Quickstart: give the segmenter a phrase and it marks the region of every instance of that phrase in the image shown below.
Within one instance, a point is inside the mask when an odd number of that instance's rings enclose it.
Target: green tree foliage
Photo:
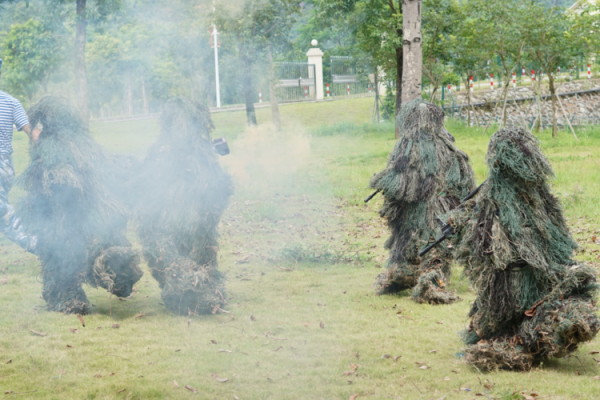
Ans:
[[[39,21],[31,19],[25,23],[13,25],[5,39],[3,54],[4,62],[6,66],[4,74],[7,89],[16,96],[27,99],[30,104],[33,96],[40,88],[40,86],[46,94],[49,80],[62,63],[63,46],[60,40]]]
[[[253,82],[252,71],[253,66],[260,58],[265,59],[266,50],[271,47],[280,47],[287,44],[289,35],[300,10],[298,2],[294,0],[231,0],[220,4],[215,13],[215,22],[222,30],[226,39],[235,42],[243,77],[243,86],[244,98],[246,105],[247,121],[249,125],[257,125],[254,107],[256,92]]]

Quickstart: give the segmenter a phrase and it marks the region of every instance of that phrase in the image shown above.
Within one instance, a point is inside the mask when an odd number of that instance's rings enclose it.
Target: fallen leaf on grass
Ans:
[[[361,394],[353,394],[355,395],[351,395],[349,398],[349,400],[356,400],[359,396]]]
[[[126,391],[126,389],[122,389],[117,392],[117,393],[121,393]]]
[[[217,373],[210,375],[216,380],[223,383],[227,382],[229,380],[226,378],[220,378]]]
[[[118,329],[116,328],[120,328],[120,324],[114,324],[113,323],[112,328]]]
[[[429,351],[429,353],[437,353],[437,350],[434,349],[434,350]]]
[[[354,374],[356,372],[354,371],[345,371],[342,376],[350,376]]]
[[[83,327],[85,327],[85,323],[83,318],[82,316],[78,314],[77,316]]]
[[[198,390],[195,388],[189,385],[186,385],[185,388],[193,392],[194,393],[198,393]]]
[[[133,318],[135,319],[141,318],[147,315],[144,313],[140,314],[138,314],[138,315]]]
[[[600,380],[600,376],[596,376],[592,379],[595,380]]]
[[[350,368],[354,371],[356,371],[359,367],[359,365],[357,364],[350,364]]]
[[[211,340],[211,343],[216,345],[218,343],[214,340]]]
[[[325,328],[323,327],[325,327],[323,322],[320,322],[320,328],[323,329]]]
[[[393,361],[396,361],[403,356],[399,355],[397,356],[396,355],[393,359],[395,360]]]
[[[12,362],[12,360],[9,360],[5,363],[7,364],[11,364]]]
[[[114,374],[116,373],[112,372],[106,376],[108,376],[108,377],[116,375]]]
[[[235,264],[244,264],[249,262],[250,255],[247,255],[241,258],[242,259],[235,260]]]
[[[182,350],[180,349],[175,349],[174,352],[178,352]]]
[[[179,386],[176,380],[174,380],[173,383],[175,388],[179,388]]]
[[[380,357],[383,359],[387,359],[392,358],[392,356],[388,354],[385,354]]]
[[[425,370],[430,368],[430,367],[426,365],[421,365],[423,366],[419,367],[420,369]]]
[[[252,314],[250,317],[251,322],[252,321],[256,321],[257,320]]]
[[[15,392],[11,391],[5,391],[4,394],[7,395]]]
[[[102,378],[102,375],[101,374],[97,374],[92,377],[96,378]]]
[[[239,400],[239,397],[238,396],[234,394],[235,395],[233,395],[235,400]]]
[[[124,298],[118,297],[117,299],[120,301],[128,301]]]
[[[451,378],[447,376],[447,377],[444,378],[445,381],[450,381],[451,379]]]
[[[0,281],[2,285],[6,285],[8,281],[7,278],[2,278]]]
[[[288,268],[280,267],[278,268],[284,271],[294,271],[294,268]]]
[[[68,344],[65,346],[68,348],[72,348],[74,347]]]
[[[444,323],[440,321],[437,321],[436,323],[441,325],[442,324]]]
[[[279,348],[278,346],[278,348],[273,351],[276,352],[283,348],[281,345]]]
[[[232,353],[232,351],[225,349],[219,349],[219,352],[230,353]]]
[[[39,332],[32,330],[31,329],[31,333],[32,333],[36,335],[41,336],[43,337],[47,335],[47,333],[43,332]]]
[[[599,354],[600,352],[598,351],[590,351],[589,353],[590,355]]]
[[[79,333],[78,329],[70,328],[69,329],[71,332],[76,334]]]

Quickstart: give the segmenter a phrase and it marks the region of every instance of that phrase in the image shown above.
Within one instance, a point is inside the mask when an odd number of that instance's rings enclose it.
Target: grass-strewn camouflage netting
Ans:
[[[379,293],[390,293],[412,288],[418,283],[421,275],[431,270],[436,270],[439,290],[424,289],[431,286],[431,279],[424,277],[420,288],[414,291],[415,301],[439,304],[447,296],[434,295],[431,299],[428,294],[443,291],[451,273],[451,251],[443,246],[439,246],[422,259],[418,255],[419,249],[425,246],[442,233],[436,217],[453,209],[473,190],[475,183],[468,156],[454,145],[454,138],[444,129],[444,111],[419,99],[403,106],[398,118],[401,129],[401,135],[390,155],[387,167],[371,179],[370,186],[375,189],[381,189],[385,200],[380,215],[388,221],[392,234],[386,243],[390,253],[386,272],[380,275],[377,284]],[[448,303],[454,296],[447,294]]]
[[[213,126],[208,109],[201,104],[182,98],[174,98],[167,103],[160,119],[161,134],[149,150],[136,184],[140,200],[136,212],[139,223],[138,234],[143,244],[143,253],[153,274],[162,289],[162,298],[168,308],[179,314],[210,312],[226,303],[222,276],[217,268],[218,240],[217,226],[232,194],[232,183],[229,175],[222,170],[212,146],[211,133]]]
[[[478,294],[470,314],[471,322],[465,336],[467,361],[484,370],[499,368],[525,370],[549,357],[562,357],[577,349],[578,343],[591,340],[600,329],[600,322],[595,314],[594,298],[597,290],[595,270],[573,262],[572,255],[577,246],[569,232],[558,201],[551,193],[548,180],[553,177],[552,168],[540,149],[536,138],[522,128],[503,128],[492,136],[486,160],[489,168],[489,177],[476,198],[468,202],[465,208],[449,214],[448,221],[455,229],[455,256],[465,267],[465,272]]]
[[[139,257],[131,248],[125,236],[128,210],[120,196],[124,172],[116,158],[107,155],[88,133],[78,112],[65,98],[49,96],[44,98],[29,110],[29,117],[33,127],[40,123],[43,128],[38,140],[31,148],[29,165],[17,181],[28,192],[20,205],[20,212],[30,231],[39,237],[36,252],[42,263],[43,285],[43,297],[49,309],[62,312],[85,313],[89,312],[89,303],[81,286],[83,282],[102,287],[119,296],[127,296],[142,274],[139,268]]]

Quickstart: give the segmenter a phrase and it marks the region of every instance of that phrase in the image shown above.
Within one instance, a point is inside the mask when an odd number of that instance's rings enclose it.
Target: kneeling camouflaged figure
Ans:
[[[160,118],[160,134],[156,142],[150,148],[141,168],[136,185],[140,200],[136,207],[136,216],[139,222],[138,233],[143,245],[143,253],[153,276],[159,283],[165,305],[173,312],[184,315],[214,312],[226,302],[223,277],[218,268],[218,237],[217,226],[232,194],[232,184],[230,176],[222,169],[212,145],[211,133],[214,128],[208,109],[199,103],[183,98],[174,98],[166,103]]]
[[[23,221],[38,241],[35,251],[41,260],[43,281],[43,297],[51,311],[84,314],[90,311],[89,302],[82,287],[83,283],[99,286],[120,297],[130,296],[134,284],[141,278],[142,272],[139,266],[140,258],[126,238],[126,229],[129,212],[126,202],[121,195],[127,171],[120,158],[109,155],[91,137],[77,110],[63,97],[47,96],[29,110],[29,116],[32,126],[40,124],[43,128],[38,139],[30,148],[30,163],[16,182],[25,189],[26,195],[18,207]]]
[[[550,357],[563,357],[576,350],[579,343],[589,341],[598,333],[600,322],[596,316],[595,297],[598,288],[594,269],[576,263],[571,257],[577,245],[569,233],[559,202],[552,194],[547,180],[554,176],[551,166],[541,151],[536,138],[523,128],[504,128],[495,133],[491,139],[486,160],[490,174],[477,196],[463,207],[447,215],[445,219],[455,230],[454,243],[456,260],[465,266],[465,271],[477,293],[477,297],[469,314],[471,321],[464,337],[467,347],[465,357],[468,362],[483,370],[502,369],[526,370]]]
[[[403,106],[399,114],[400,136],[391,154],[386,168],[371,179],[370,187],[381,190],[385,199],[380,213],[381,217],[386,218],[392,233],[385,245],[390,251],[386,272],[379,276],[376,285],[380,294],[397,292],[407,289],[413,289],[413,299],[419,302],[427,302],[432,304],[451,303],[458,298],[445,289],[451,273],[451,249],[440,246],[422,258],[418,256],[419,249],[427,245],[442,233],[437,217],[450,211],[460,204],[460,200],[468,195],[476,185],[467,155],[455,146],[454,139],[444,127],[444,113],[440,108],[419,99]]]

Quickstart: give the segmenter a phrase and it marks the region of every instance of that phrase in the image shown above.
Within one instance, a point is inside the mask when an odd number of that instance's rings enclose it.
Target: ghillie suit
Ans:
[[[413,300],[434,304],[449,303],[458,299],[455,295],[445,290],[451,271],[451,250],[441,245],[422,259],[418,255],[419,250],[441,234],[440,225],[436,218],[458,206],[461,199],[467,196],[475,186],[474,176],[467,155],[455,146],[454,139],[444,128],[444,111],[419,99],[403,106],[399,116],[400,136],[390,156],[387,167],[371,179],[370,187],[381,190],[386,200],[380,212],[381,217],[386,218],[392,233],[385,245],[390,251],[386,272],[380,275],[376,284],[379,293],[391,293],[413,288]]]
[[[552,168],[540,149],[536,138],[522,128],[503,128],[492,136],[486,159],[490,176],[477,196],[462,209],[449,214],[446,218],[455,230],[455,258],[465,266],[465,272],[478,294],[469,315],[472,320],[463,338],[468,346],[465,356],[467,361],[482,370],[503,369],[526,370],[550,357],[562,357],[576,350],[579,343],[591,340],[598,332],[600,322],[595,314],[596,275],[593,269],[576,263],[571,257],[577,246],[569,232],[558,201],[551,193],[547,180],[553,177]]]
[[[161,132],[158,139],[150,148],[141,168],[137,184],[140,201],[137,206],[136,213],[139,223],[138,234],[143,244],[143,252],[153,276],[159,283],[165,305],[172,311],[181,315],[209,313],[226,303],[222,274],[217,269],[218,240],[217,226],[232,194],[232,183],[229,175],[222,170],[211,143],[211,132],[214,128],[207,107],[183,98],[174,98],[167,103],[160,118]]]
[[[77,111],[65,98],[49,96],[44,98],[28,112],[33,127],[39,123],[44,127],[38,139],[32,146],[30,152],[30,163],[17,182],[28,192],[20,206],[23,221],[38,238],[36,253],[42,262],[43,296],[50,310],[84,314],[89,312],[89,303],[81,285],[85,282],[105,288],[115,295],[122,297],[130,295],[133,285],[143,276],[139,266],[139,257],[132,249],[125,236],[128,210],[117,194],[123,172],[113,157],[107,155],[88,133]]]

